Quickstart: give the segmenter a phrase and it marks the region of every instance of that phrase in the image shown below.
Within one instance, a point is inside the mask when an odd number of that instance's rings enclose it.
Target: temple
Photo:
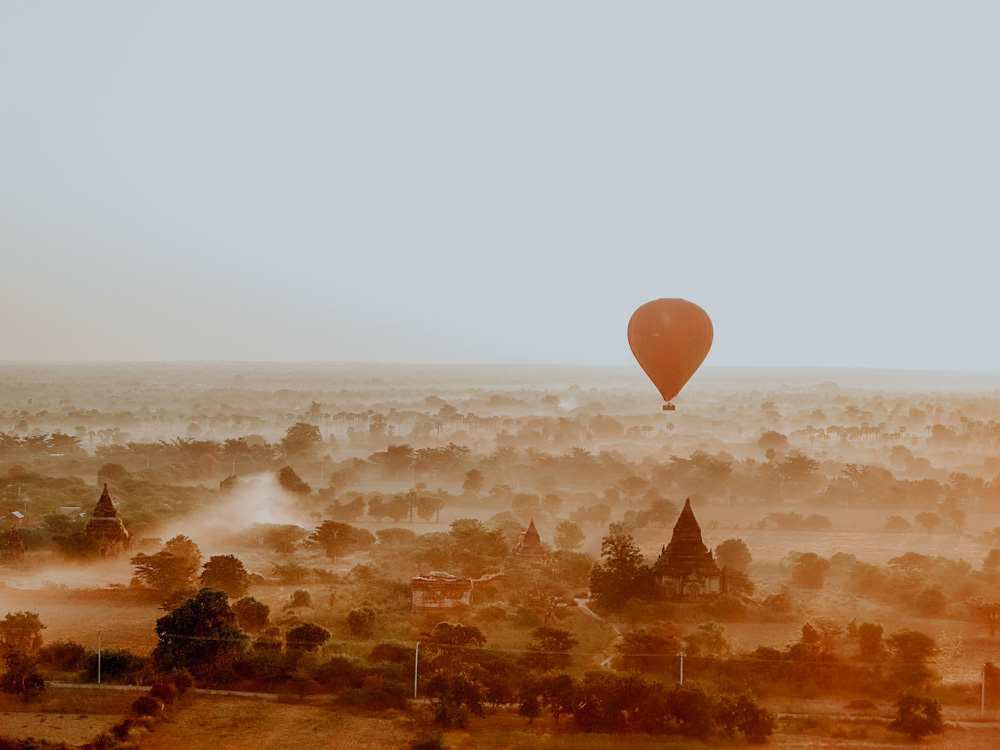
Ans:
[[[679,599],[687,595],[700,595],[725,593],[725,573],[719,569],[711,553],[703,542],[700,527],[691,508],[690,499],[687,499],[673,530],[671,541],[662,551],[654,566],[654,573],[665,594]]]
[[[475,586],[478,584],[502,582],[504,574],[500,572],[487,574],[479,578],[460,577],[445,572],[435,571],[428,574],[416,577],[411,580],[412,608],[416,610],[433,609],[451,609],[469,606],[473,603]]]
[[[119,516],[105,483],[102,493],[91,517],[86,526],[85,532],[87,537],[93,540],[99,545],[102,556],[116,556],[129,549],[131,545],[131,538]]]
[[[540,538],[532,518],[526,531],[520,533],[517,544],[514,551],[514,555],[518,557],[533,558],[540,558],[545,557],[547,553],[542,545]]]

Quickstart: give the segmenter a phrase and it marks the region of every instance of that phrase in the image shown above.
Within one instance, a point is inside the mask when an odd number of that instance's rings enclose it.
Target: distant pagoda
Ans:
[[[725,593],[725,573],[719,569],[711,553],[703,542],[700,527],[695,517],[688,497],[674,527],[671,541],[662,551],[654,566],[654,573],[666,595],[678,598],[688,595],[699,595]]]
[[[531,518],[528,528],[524,531],[520,533],[516,547],[514,551],[515,556],[529,558],[538,558],[545,557],[547,553],[543,546],[539,535],[532,519]]]
[[[104,484],[103,491],[91,517],[86,526],[85,532],[87,537],[93,540],[99,545],[102,556],[116,556],[128,550],[131,545],[131,538],[123,523],[117,514],[117,510],[108,490],[108,485]]]

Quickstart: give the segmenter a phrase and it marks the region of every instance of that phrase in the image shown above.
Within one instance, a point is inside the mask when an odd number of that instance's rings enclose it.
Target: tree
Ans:
[[[292,609],[309,608],[313,606],[312,596],[308,590],[296,590],[291,594],[289,603],[283,608],[286,610]]]
[[[737,571],[744,572],[752,561],[752,556],[746,543],[741,539],[735,539],[731,538],[726,540],[718,545],[715,550],[717,563],[721,567]]]
[[[339,492],[349,487],[358,485],[361,481],[360,475],[356,469],[351,467],[347,467],[336,470],[330,475],[330,479],[328,485],[334,492]]]
[[[803,526],[812,531],[824,531],[832,528],[832,522],[828,517],[817,514],[812,514],[803,519]]]
[[[647,479],[637,476],[630,476],[622,479],[617,482],[616,487],[625,497],[628,502],[632,502],[637,497],[648,487],[650,483]]]
[[[722,699],[716,713],[716,720],[726,733],[730,734],[735,730],[743,732],[749,744],[764,744],[772,733],[776,723],[776,716],[757,704],[750,695],[742,695],[734,698],[727,696]]]
[[[882,641],[884,629],[881,625],[868,622],[863,622],[857,629],[857,636],[859,652],[859,659],[866,662],[878,662],[885,656],[885,648]]]
[[[219,590],[225,593],[231,598],[236,599],[243,596],[250,587],[250,576],[243,564],[238,558],[231,554],[213,556],[204,564],[201,579],[202,586]]]
[[[484,483],[483,473],[476,469],[471,469],[466,473],[463,485],[463,491],[468,494],[477,494],[482,490]]]
[[[677,507],[669,500],[660,498],[652,501],[647,513],[648,523],[658,523],[662,528],[673,521],[677,518],[678,514]]]
[[[283,451],[288,458],[309,459],[314,459],[323,442],[319,428],[314,425],[302,422],[298,422],[288,428],[280,443]]]
[[[300,652],[316,650],[329,640],[331,635],[329,631],[315,624],[306,622],[298,624],[287,631],[285,639],[286,649],[290,652]]]
[[[919,688],[933,679],[935,675],[926,663],[939,652],[933,637],[919,631],[905,630],[893,634],[886,640],[891,654],[890,667],[892,680],[909,687]]]
[[[371,607],[362,607],[350,610],[347,616],[346,620],[350,633],[355,636],[370,636],[373,630],[376,620],[376,613]]]
[[[595,566],[591,573],[590,584],[591,595],[599,605],[614,611],[619,611],[629,598],[646,598],[651,595],[653,587],[652,575],[632,537],[613,525],[602,541],[601,556],[605,562]]]
[[[45,681],[37,671],[38,661],[35,655],[11,649],[4,653],[3,658],[6,668],[0,679],[0,692],[19,696],[23,701],[27,702],[37,696],[45,687]]]
[[[25,654],[32,654],[40,650],[43,640],[40,632],[47,627],[41,623],[39,615],[33,612],[19,611],[15,613],[7,613],[5,617],[0,623],[0,645],[7,651],[15,651]]]
[[[463,625],[459,623],[438,622],[426,637],[429,642],[442,645],[478,647],[485,644],[486,639],[482,632],[477,627]]]
[[[206,675],[217,667],[225,667],[244,651],[248,636],[237,626],[236,617],[229,605],[227,596],[221,591],[203,588],[172,612],[157,620],[156,629],[159,641],[153,652],[153,659],[159,667],[166,670],[187,669],[196,675]]]
[[[296,545],[309,534],[302,527],[292,524],[269,524],[262,527],[261,541],[264,547],[280,555],[288,555],[295,551]]]
[[[334,561],[338,560],[342,557],[353,552],[366,549],[375,543],[375,536],[366,530],[353,527],[347,524],[334,521],[324,521],[309,537],[310,542],[322,548],[327,557]]]
[[[542,703],[549,709],[558,725],[560,716],[572,712],[575,705],[575,687],[572,679],[567,673],[557,673],[543,677],[539,686],[542,698]]]
[[[584,542],[585,536],[578,524],[568,520],[561,520],[556,527],[554,538],[554,543],[557,549],[568,550],[575,550]]]
[[[568,630],[542,626],[532,631],[532,639],[527,648],[527,653],[522,657],[521,662],[527,668],[535,671],[544,672],[556,669],[566,669],[572,663],[568,652],[579,643]]]
[[[440,512],[444,507],[444,502],[440,497],[432,496],[420,496],[416,502],[416,511],[418,516],[426,522],[430,522],[431,518],[436,516],[436,522],[439,521]]]
[[[897,710],[896,718],[889,724],[888,730],[904,734],[910,739],[916,741],[932,734],[940,734],[944,732],[944,724],[940,711],[941,707],[939,702],[935,699],[902,693],[895,703]]]
[[[485,685],[466,670],[455,671],[449,670],[436,672],[427,685],[427,695],[430,701],[435,723],[445,727],[455,726],[462,729],[465,725],[466,717],[469,713],[482,717],[484,715]]]
[[[998,628],[1000,628],[1000,602],[987,602],[984,597],[976,597],[969,600],[968,605],[975,620],[986,627],[990,633],[990,638],[993,639]]]
[[[150,587],[167,602],[172,603],[176,599],[176,595],[194,591],[197,587],[198,571],[201,565],[201,553],[196,544],[186,536],[179,535],[167,541],[163,550],[153,555],[139,554],[133,557],[130,562],[134,566],[133,583],[142,583]]]
[[[991,549],[982,563],[982,569],[984,572],[997,570],[1000,569],[1000,549]]]
[[[789,444],[787,436],[779,432],[773,431],[767,431],[761,435],[757,442],[758,446],[764,451],[771,450],[782,450],[787,449]]]
[[[798,451],[793,450],[786,454],[784,460],[778,467],[780,474],[788,481],[794,484],[801,485],[807,484],[815,479],[819,461],[815,460]]]
[[[233,603],[231,607],[240,627],[248,633],[258,633],[268,626],[270,609],[266,604],[252,597],[246,596]]]
[[[294,470],[291,466],[286,466],[278,471],[278,481],[280,486],[286,491],[290,493],[301,497],[310,495],[313,492],[311,486],[303,481]]]
[[[360,497],[356,497],[348,503],[341,504],[339,500],[335,500],[334,503],[326,508],[325,512],[331,520],[349,523],[356,522],[364,514],[365,508],[365,500]]]
[[[949,600],[940,585],[924,587],[913,599],[913,610],[924,617],[940,617],[946,611]]]
[[[826,574],[830,567],[830,561],[814,553],[792,553],[788,556],[792,559],[793,564],[791,580],[793,584],[807,588],[819,589],[823,587]]]
[[[684,642],[689,653],[694,656],[722,657],[728,655],[731,649],[729,641],[725,633],[725,628],[719,623],[710,621],[700,624],[696,630],[684,638]]]
[[[940,516],[935,513],[923,512],[916,515],[916,522],[923,526],[931,533],[941,525],[942,521]]]
[[[388,505],[384,498],[379,494],[375,494],[368,500],[368,515],[372,518],[379,522],[388,515]]]
[[[489,569],[499,567],[509,555],[509,547],[504,537],[503,531],[499,529],[488,529],[481,521],[473,519],[458,519],[451,524],[449,533],[454,544],[454,557],[463,575],[479,576]]]
[[[890,515],[887,520],[884,529],[885,532],[901,533],[910,531],[912,527],[909,521],[897,515]]]
[[[385,513],[389,518],[398,523],[409,516],[411,508],[410,502],[405,495],[398,494],[393,496],[392,500],[385,506]]]

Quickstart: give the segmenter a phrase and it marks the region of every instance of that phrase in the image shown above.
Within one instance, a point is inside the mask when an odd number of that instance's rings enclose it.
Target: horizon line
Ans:
[[[133,359],[80,360],[64,359],[40,360],[0,360],[0,367],[23,365],[62,365],[87,366],[110,365],[248,365],[291,366],[298,365],[395,367],[399,366],[434,367],[470,367],[489,368],[512,367],[545,368],[635,369],[639,375],[643,373],[637,364],[555,363],[549,362],[425,362],[394,360],[390,361],[360,360],[265,360],[243,359]],[[899,373],[938,373],[1000,376],[1000,370],[909,367],[895,367],[860,365],[703,365],[698,372],[717,370],[748,370],[763,371],[772,370],[795,371],[853,371]]]

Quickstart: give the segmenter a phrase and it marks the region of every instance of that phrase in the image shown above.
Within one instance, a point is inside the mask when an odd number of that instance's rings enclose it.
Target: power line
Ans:
[[[878,666],[883,664],[905,666],[926,666],[934,662],[922,661],[856,662],[789,659],[766,659],[747,657],[693,656],[687,653],[685,657],[689,662],[693,659],[722,663],[742,663],[780,665],[818,665],[830,667],[855,666]],[[606,656],[609,651],[548,651],[536,649],[517,649],[488,646],[477,646],[458,644],[441,644],[422,640],[420,644],[429,649],[473,651],[482,653],[529,654],[540,656]],[[285,641],[281,639],[258,641],[236,638],[225,638],[179,634],[161,634],[161,638],[250,644],[254,643],[317,646],[316,641]],[[623,658],[635,658],[639,657],[665,659],[678,657],[677,653],[624,653],[619,651],[617,655]],[[412,650],[416,645],[388,643],[379,645],[389,645]],[[351,645],[350,642],[339,642],[335,645]],[[330,645],[329,642],[317,645]]]

